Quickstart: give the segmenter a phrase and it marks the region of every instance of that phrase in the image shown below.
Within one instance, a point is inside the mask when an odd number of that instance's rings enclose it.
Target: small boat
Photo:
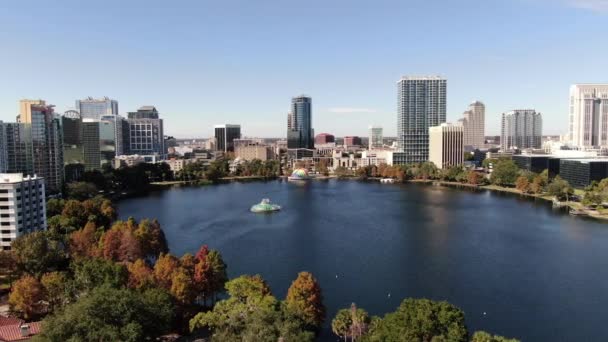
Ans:
[[[252,206],[250,210],[255,213],[259,213],[270,212],[278,211],[282,208],[278,205],[274,204],[271,203],[269,199],[265,198],[258,204]]]

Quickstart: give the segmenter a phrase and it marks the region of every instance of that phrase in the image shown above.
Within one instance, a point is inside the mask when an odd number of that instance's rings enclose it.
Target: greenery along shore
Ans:
[[[136,341],[151,340],[169,334],[204,337],[212,341],[313,341],[324,323],[329,324],[324,305],[321,285],[309,272],[301,272],[291,285],[284,300],[276,299],[268,285],[259,275],[243,275],[230,280],[220,252],[202,245],[195,255],[187,254],[180,257],[170,254],[163,230],[156,220],[117,220],[117,212],[111,201],[100,196],[81,201],[54,199],[48,201],[49,230],[23,235],[13,242],[11,251],[0,251],[2,273],[10,283],[9,303],[12,314],[29,321],[43,319],[42,333],[34,337],[33,341]],[[481,332],[469,336],[463,312],[449,303],[418,299],[406,299],[396,311],[383,317],[371,317],[361,308],[341,310],[331,321],[332,329],[339,338],[351,341],[402,341],[403,336],[420,341],[515,341]]]

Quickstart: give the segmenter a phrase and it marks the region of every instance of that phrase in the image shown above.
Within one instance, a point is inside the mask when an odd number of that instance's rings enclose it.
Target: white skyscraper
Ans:
[[[429,128],[429,161],[433,162],[439,169],[446,169],[453,166],[458,166],[464,164],[463,131],[463,127],[460,125],[454,125],[450,123],[442,123],[441,125]]]
[[[7,165],[8,151],[7,140],[5,127],[2,121],[0,121],[0,173],[5,173],[8,167]]]
[[[371,150],[377,148],[382,148],[383,144],[383,128],[380,126],[376,126],[374,125],[369,127],[369,140],[368,142],[370,151]]]
[[[437,126],[446,121],[446,96],[447,80],[438,76],[429,77],[403,77],[397,82],[398,92],[398,99],[397,112],[398,118],[397,133],[399,152],[393,155],[395,164],[419,163],[428,161],[429,155],[429,127]]]
[[[457,123],[463,127],[464,135],[464,143],[465,149],[472,150],[484,147],[485,135],[485,105],[479,101],[475,101],[469,105],[468,110],[463,113],[463,118]]]
[[[532,109],[516,110],[502,114],[501,137],[501,147],[503,151],[515,149],[541,148],[542,132],[542,119],[541,114]]]
[[[580,147],[608,147],[608,84],[575,84],[570,87],[569,129],[569,135],[573,144]]]
[[[99,120],[102,116],[107,115],[118,115],[118,101],[110,99],[106,97],[99,99],[89,97],[82,100],[76,100],[76,109],[80,114],[82,119],[88,119]]]

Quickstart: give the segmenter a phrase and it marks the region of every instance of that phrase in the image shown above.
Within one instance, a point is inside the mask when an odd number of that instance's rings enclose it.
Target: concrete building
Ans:
[[[91,97],[87,97],[86,99],[76,101],[76,109],[80,114],[83,119],[99,120],[102,116],[107,115],[118,115],[118,101],[110,99],[107,97],[96,99]]]
[[[129,154],[136,154],[145,156],[149,159],[164,159],[165,153],[163,120],[159,118],[159,114],[157,110],[154,106],[142,106],[135,112],[128,112],[129,136],[130,143],[129,146]]]
[[[136,155],[119,155],[121,156],[116,156],[116,157],[113,161],[113,168],[117,169],[123,167],[129,167],[137,165],[141,163],[145,163],[146,161],[145,157],[144,156]],[[156,162],[156,160],[153,161]]]
[[[314,149],[314,130],[312,127],[312,101],[311,97],[302,95],[292,98],[291,111],[288,115],[288,130],[287,134],[288,146],[289,149],[300,149],[298,148],[310,149]]]
[[[447,80],[437,76],[429,77],[403,77],[397,82],[398,94],[397,116],[398,116],[397,134],[399,154],[395,156],[395,162],[401,164],[426,162],[429,158],[429,128],[440,125],[446,121],[446,102]]]
[[[175,173],[176,173],[182,170],[186,165],[191,164],[197,162],[197,160],[195,159],[170,159],[168,160],[164,160],[163,162],[169,165],[170,169]]]
[[[568,181],[570,185],[576,188],[583,188],[589,185],[594,181],[600,181],[605,178],[608,178],[608,158],[595,158],[591,159],[560,159],[559,176]]]
[[[569,135],[572,142],[575,146],[582,147],[608,147],[608,84],[575,84],[570,87],[569,126]]]
[[[236,147],[235,152],[236,158],[249,161],[256,159],[264,161],[273,159],[274,155],[271,147],[269,146],[257,143],[251,143],[246,145],[240,144]]]
[[[348,136],[344,137],[344,144],[345,148],[354,147],[358,147],[362,145],[362,141],[360,137],[356,136]]]
[[[504,151],[515,149],[527,149],[531,148],[540,149],[542,146],[542,118],[541,114],[532,109],[527,109],[523,110],[515,110],[502,114],[501,137],[501,149]]]
[[[483,148],[485,144],[485,105],[479,101],[475,101],[469,105],[468,110],[463,113],[463,118],[458,121],[458,124],[463,126],[464,136],[464,142],[465,150],[474,151],[472,150]]]
[[[335,136],[331,134],[327,133],[321,133],[315,136],[315,145],[322,145],[335,144]]]
[[[448,123],[443,123],[441,125],[429,128],[429,161],[433,162],[439,169],[446,169],[453,166],[459,166],[464,164],[464,150],[463,139],[464,141],[463,126],[455,125]]]
[[[376,126],[374,125],[369,127],[369,134],[368,147],[370,150],[383,147],[383,128],[380,126]]]
[[[214,127],[215,133],[216,151],[224,151],[222,152],[234,151],[234,139],[240,139],[241,135],[241,126],[232,124],[224,124],[222,125],[215,125]]]
[[[6,130],[4,125],[2,121],[0,119],[0,173],[5,173],[8,167],[7,162],[8,155],[7,152],[7,143]]]
[[[10,246],[11,242],[21,235],[33,232],[39,230],[46,230],[47,223],[46,218],[45,183],[42,178],[35,176],[24,176],[20,173],[8,174],[0,174],[0,245],[3,250],[10,250]]]

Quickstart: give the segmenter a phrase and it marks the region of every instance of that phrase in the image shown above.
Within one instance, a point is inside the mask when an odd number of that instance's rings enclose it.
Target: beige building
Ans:
[[[264,161],[273,159],[274,155],[271,147],[269,146],[256,143],[249,144],[240,144],[235,147],[235,153],[236,157],[245,160],[250,161],[256,159]]]
[[[472,150],[481,148],[484,146],[485,134],[485,105],[479,101],[475,101],[469,105],[468,110],[463,113],[463,118],[458,121],[459,125],[463,126],[463,144],[468,150]]]
[[[464,150],[463,139],[464,141],[463,127],[459,125],[455,125],[448,123],[444,123],[439,126],[429,127],[429,161],[433,162],[438,168],[443,169],[464,164]]]

